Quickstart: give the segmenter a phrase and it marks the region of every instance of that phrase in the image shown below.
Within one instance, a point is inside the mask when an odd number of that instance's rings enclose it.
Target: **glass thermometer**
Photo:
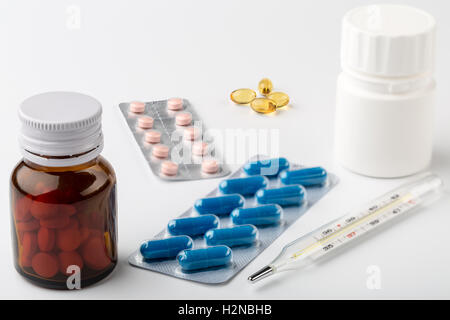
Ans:
[[[404,215],[414,209],[426,205],[439,198],[443,184],[442,180],[438,176],[429,173],[416,180],[401,186],[372,201],[361,208],[343,216],[324,225],[312,232],[286,245],[281,252],[271,263],[249,277],[249,282],[255,282],[280,271],[302,267],[313,263],[318,259],[328,255],[348,243],[356,241],[362,235],[377,229],[397,217]]]

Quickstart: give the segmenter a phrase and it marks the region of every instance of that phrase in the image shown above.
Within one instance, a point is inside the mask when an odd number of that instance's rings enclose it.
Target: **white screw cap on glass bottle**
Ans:
[[[429,165],[432,152],[432,135],[435,83],[433,78],[435,49],[435,37],[436,23],[431,15],[421,10],[409,6],[384,4],[355,8],[344,16],[342,27],[341,60],[342,72],[338,77],[335,134],[335,148],[337,160],[345,167],[357,173],[375,177],[401,177],[419,172]]]
[[[91,160],[97,157],[103,149],[103,138],[101,126],[101,120],[102,108],[100,102],[90,96],[73,92],[49,92],[30,97],[21,104],[18,111],[22,126],[19,140],[23,157],[37,164],[50,167],[60,167],[77,165]]]

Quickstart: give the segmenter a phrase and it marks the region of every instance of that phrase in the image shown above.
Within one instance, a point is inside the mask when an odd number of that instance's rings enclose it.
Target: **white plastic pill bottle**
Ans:
[[[342,71],[337,80],[337,101],[335,131],[335,153],[340,164],[352,171],[368,176],[389,178],[410,175],[425,169],[430,163],[432,151],[433,112],[435,89],[435,82],[433,77],[435,54],[435,20],[430,14],[410,6],[383,4],[356,8],[345,14],[342,25],[341,61]]]

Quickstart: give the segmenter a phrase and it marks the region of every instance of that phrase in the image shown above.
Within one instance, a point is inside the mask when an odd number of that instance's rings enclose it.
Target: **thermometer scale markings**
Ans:
[[[376,227],[379,224],[387,221],[403,211],[403,209],[408,209],[414,206],[416,204],[410,200],[409,202],[400,204],[401,205],[392,210],[369,222],[368,223],[358,227],[353,231],[346,235],[340,238],[336,239],[336,241],[331,242],[332,247],[325,249],[327,246],[323,248],[325,252],[333,248],[338,247],[333,245],[337,242],[340,244],[342,244],[349,240],[353,239]]]
[[[363,211],[358,214],[350,216],[342,217],[344,221],[337,224],[336,228],[328,228],[327,230],[319,232],[319,236],[313,236],[316,241],[319,241],[325,238],[331,234],[339,230],[343,227],[346,227],[352,224],[368,215],[372,214],[376,210],[380,210],[393,203],[400,198],[400,195],[396,193],[396,194],[389,196],[389,199],[381,200],[381,204],[377,205],[371,205],[369,209]]]
[[[387,199],[382,201],[380,205],[373,205],[367,210],[360,213],[355,216],[348,217],[344,217],[344,223],[337,223],[337,227],[333,228],[329,228],[321,232],[319,238],[316,236],[312,236],[317,242],[308,246],[302,250],[292,255],[291,258],[295,259],[321,245],[323,245],[339,236],[344,235],[344,237],[336,239],[343,243],[350,239],[355,238],[365,231],[362,224],[375,216],[379,216],[377,219],[381,219],[380,214],[398,204],[401,204],[392,210],[389,215],[384,215],[388,218],[392,217],[401,212],[411,206],[415,206],[415,202],[411,200],[413,195],[409,194],[402,197],[398,194],[394,194]],[[325,252],[335,247],[336,241],[333,242],[329,243],[322,248]],[[376,219],[368,223],[370,227],[374,227],[380,222],[370,225]],[[346,234],[344,233],[352,228],[357,228]]]

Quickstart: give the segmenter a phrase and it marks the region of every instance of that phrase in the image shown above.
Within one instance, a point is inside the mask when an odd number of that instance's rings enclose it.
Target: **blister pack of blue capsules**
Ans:
[[[178,218],[170,220],[165,228],[151,240],[146,240],[129,258],[129,263],[134,266],[158,272],[179,278],[209,284],[217,284],[227,282],[248,264],[338,183],[338,177],[321,167],[306,167],[291,163],[285,158],[270,158],[257,155],[232,174],[226,180],[222,180],[216,188],[204,197],[193,202],[193,206],[183,213]]]

